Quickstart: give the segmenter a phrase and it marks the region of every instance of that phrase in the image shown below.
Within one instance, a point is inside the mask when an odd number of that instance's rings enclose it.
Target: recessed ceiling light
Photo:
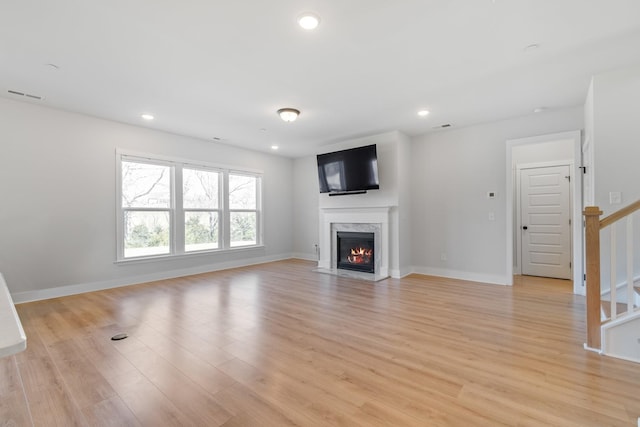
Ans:
[[[529,52],[537,49],[541,46],[538,44],[532,44],[525,46],[524,51],[527,52]]]
[[[306,12],[300,15],[298,19],[298,23],[303,29],[308,30],[312,30],[318,27],[320,20],[319,16],[314,13]]]
[[[279,148],[279,146],[277,145],[272,145],[271,148],[273,150],[278,150]]]
[[[142,114],[141,117],[142,119],[147,120],[149,121],[154,120],[154,116],[150,114]]]
[[[548,109],[544,107],[538,107],[533,110],[534,113],[540,113]]]
[[[430,112],[427,110],[421,110],[417,112],[418,116],[422,117],[426,117]]]

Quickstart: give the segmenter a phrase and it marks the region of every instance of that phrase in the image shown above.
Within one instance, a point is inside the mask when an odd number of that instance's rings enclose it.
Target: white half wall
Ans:
[[[80,290],[103,285],[109,287],[138,282],[142,279],[157,279],[215,269],[219,266],[244,265],[291,256],[293,237],[293,160],[286,158],[237,148],[227,145],[167,133],[0,98],[0,193],[3,199],[0,214],[0,269],[12,294],[23,294],[35,299],[53,289]],[[136,263],[115,264],[116,248],[115,213],[115,148],[263,171],[264,247],[259,248]]]

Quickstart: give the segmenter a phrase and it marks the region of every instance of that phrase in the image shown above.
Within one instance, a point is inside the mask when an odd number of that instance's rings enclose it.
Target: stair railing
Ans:
[[[590,349],[601,350],[601,284],[600,233],[605,227],[610,227],[610,286],[611,320],[615,320],[617,316],[617,228],[617,223],[626,218],[626,239],[627,313],[631,313],[633,309],[634,289],[633,264],[633,218],[631,214],[640,209],[640,199],[634,203],[600,220],[603,212],[597,207],[586,207],[583,213],[585,218],[586,258],[587,335],[587,341],[586,346]]]

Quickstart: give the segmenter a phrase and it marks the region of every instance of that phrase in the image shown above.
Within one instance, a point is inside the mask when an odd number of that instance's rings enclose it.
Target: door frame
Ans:
[[[521,206],[521,173],[523,169],[534,169],[561,166],[568,166],[571,173],[574,169],[574,164],[573,160],[560,160],[556,161],[531,163],[523,163],[515,165],[515,176],[516,180],[514,190],[515,218],[515,225],[514,229],[516,241],[515,247],[516,251],[514,274],[522,274],[522,233],[518,231],[522,229]],[[573,187],[570,182],[569,188],[570,218],[572,226],[575,220],[573,213]],[[571,273],[573,273],[573,228],[571,229],[570,256],[572,260]]]
[[[513,164],[512,151],[515,146],[542,143],[560,139],[571,139],[573,143],[573,167],[571,171],[572,179],[571,191],[574,196],[572,206],[572,249],[573,289],[575,294],[585,295],[584,278],[583,242],[582,199],[582,172],[580,168],[582,161],[581,130],[572,131],[510,140],[506,141],[506,215],[506,285],[513,285],[514,263],[514,223],[515,209],[514,200],[515,170]]]

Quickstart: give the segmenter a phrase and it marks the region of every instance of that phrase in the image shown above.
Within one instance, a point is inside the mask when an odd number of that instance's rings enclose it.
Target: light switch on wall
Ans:
[[[621,192],[610,192],[609,195],[610,200],[610,204],[613,205],[621,204],[622,202],[622,196]]]

